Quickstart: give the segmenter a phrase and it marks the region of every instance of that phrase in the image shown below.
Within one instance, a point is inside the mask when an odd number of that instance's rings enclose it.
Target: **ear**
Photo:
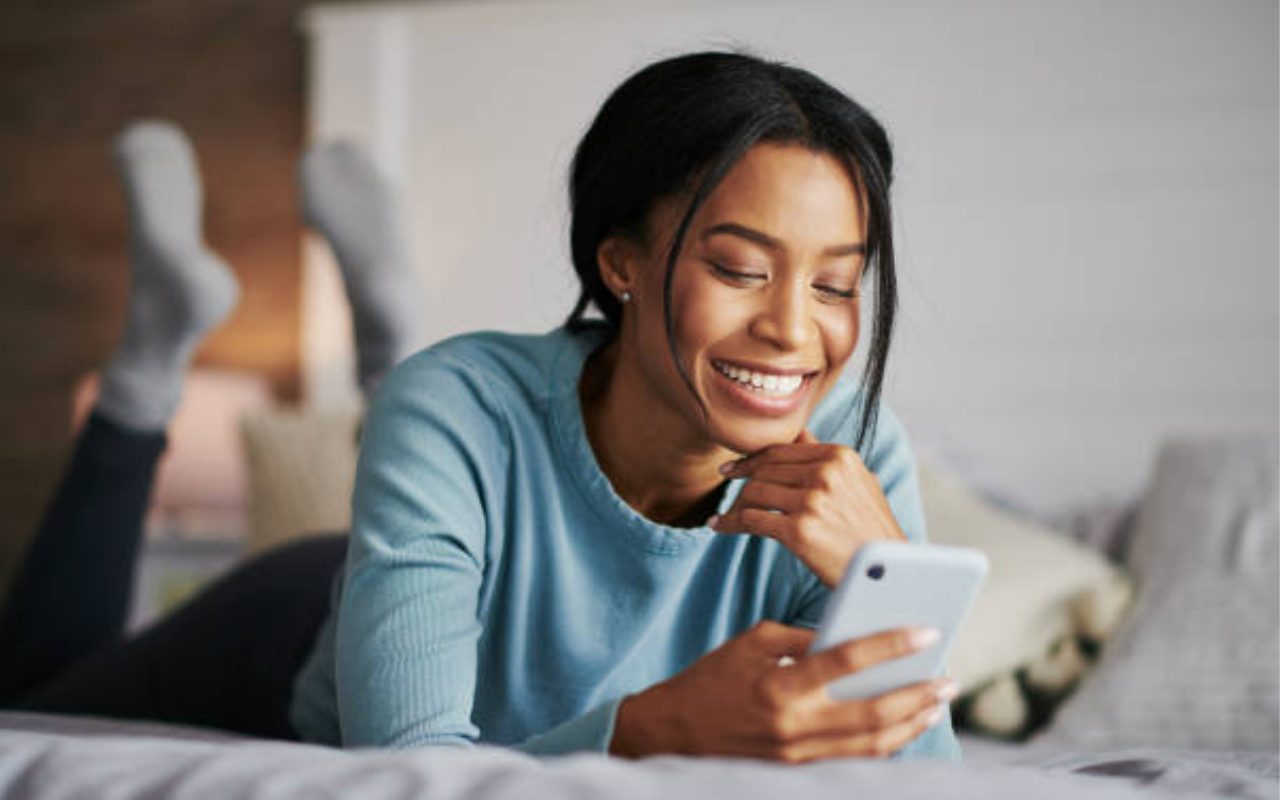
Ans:
[[[621,235],[606,237],[599,245],[596,254],[597,267],[603,282],[615,296],[619,296],[625,291],[631,291],[634,295],[639,266],[636,256],[636,246],[630,239]]]

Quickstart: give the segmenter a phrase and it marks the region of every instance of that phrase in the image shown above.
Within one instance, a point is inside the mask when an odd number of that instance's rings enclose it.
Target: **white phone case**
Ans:
[[[866,698],[941,675],[955,636],[988,571],[988,560],[982,552],[968,548],[876,540],[860,547],[842,580],[830,598],[810,652],[818,652],[848,640],[891,629],[906,627],[934,627],[940,631],[939,642],[910,656],[886,661],[829,683],[828,692],[836,699]]]

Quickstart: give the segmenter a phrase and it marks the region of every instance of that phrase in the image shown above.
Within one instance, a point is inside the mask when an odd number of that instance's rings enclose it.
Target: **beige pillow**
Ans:
[[[1132,581],[1117,565],[1066,536],[998,508],[926,460],[920,460],[919,477],[929,537],[933,543],[973,547],[983,551],[990,559],[990,572],[949,658],[949,670],[969,699],[973,727],[1006,735],[1025,733],[1029,710],[1023,692],[1028,681],[1052,693],[1069,688],[1089,664],[1081,649],[1103,642],[1121,620],[1132,596]]]
[[[350,528],[350,504],[355,472],[358,428],[361,415],[358,409],[330,411],[306,411],[287,409],[274,409],[245,416],[242,422],[250,485],[250,524],[249,551],[259,552],[307,535],[344,532]]]

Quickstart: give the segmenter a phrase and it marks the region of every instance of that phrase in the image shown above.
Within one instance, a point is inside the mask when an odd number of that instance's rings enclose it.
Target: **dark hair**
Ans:
[[[571,253],[582,291],[566,323],[570,329],[582,328],[589,304],[594,304],[614,330],[620,325],[621,304],[603,282],[597,266],[597,247],[608,237],[621,234],[643,239],[648,213],[660,199],[688,192],[691,199],[681,218],[667,258],[663,300],[668,343],[675,364],[691,392],[702,403],[678,356],[671,312],[671,297],[674,269],[690,222],[704,201],[751,147],[761,142],[792,143],[833,156],[846,165],[859,198],[866,197],[866,270],[877,272],[876,305],[870,349],[864,373],[863,413],[856,440],[858,450],[874,431],[896,306],[896,285],[889,196],[892,168],[891,146],[883,127],[863,108],[841,92],[802,69],[740,53],[704,52],[654,62],[629,78],[608,97],[578,147],[570,174]]]

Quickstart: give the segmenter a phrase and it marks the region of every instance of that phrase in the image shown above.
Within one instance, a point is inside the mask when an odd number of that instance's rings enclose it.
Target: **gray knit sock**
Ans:
[[[364,152],[349,142],[329,142],[310,146],[298,167],[304,220],[327,238],[340,267],[352,313],[360,387],[367,397],[390,368],[421,346],[421,293],[393,190]]]
[[[165,429],[180,399],[185,372],[195,348],[206,332],[220,323],[235,306],[239,292],[236,279],[226,264],[205,246],[201,232],[201,185],[191,144],[177,127],[164,122],[144,122],[131,125],[114,140],[113,153],[124,184],[130,228],[130,290],[124,336],[104,370],[96,410],[114,421],[141,430]]]

